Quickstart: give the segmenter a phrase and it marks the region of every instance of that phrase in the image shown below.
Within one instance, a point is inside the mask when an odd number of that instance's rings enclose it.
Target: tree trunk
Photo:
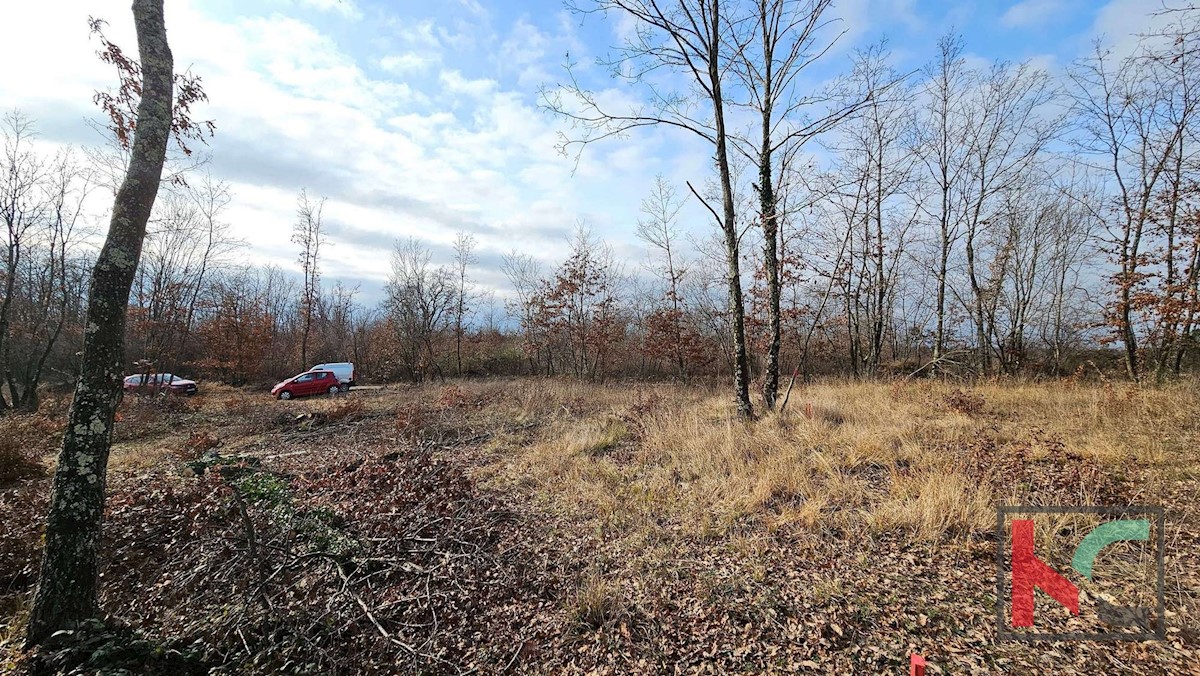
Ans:
[[[940,243],[937,276],[937,287],[936,330],[932,355],[934,363],[933,372],[937,371],[937,361],[944,355],[946,340],[946,301],[947,281],[949,270],[950,242],[946,211],[943,212],[940,234]],[[947,200],[943,198],[943,205]]]
[[[778,392],[779,370],[779,356],[781,344],[781,286],[779,272],[778,241],[779,220],[777,210],[777,201],[773,185],[772,144],[774,85],[774,45],[768,11],[764,3],[759,13],[762,35],[764,72],[761,117],[761,144],[758,157],[759,165],[759,192],[761,225],[764,238],[764,259],[768,300],[768,315],[769,337],[764,376],[763,393],[765,407],[769,410],[774,410]]]
[[[740,254],[730,166],[727,151],[727,136],[724,117],[724,105],[721,87],[722,69],[718,53],[721,44],[719,3],[713,2],[711,8],[710,34],[709,77],[712,84],[711,96],[713,104],[716,136],[716,161],[721,185],[723,209],[722,224],[727,256],[727,282],[733,334],[735,397],[739,417],[753,418],[753,408],[749,394],[749,371],[745,333],[745,318],[740,269]]]
[[[82,364],[55,474],[39,583],[26,633],[27,646],[37,645],[57,630],[74,626],[97,614],[98,562],[106,472],[114,415],[121,389],[124,355],[123,337],[129,292],[140,257],[146,226],[158,191],[172,119],[173,62],[166,35],[162,0],[134,0],[133,7],[143,79],[135,133],[127,172],[116,195],[108,235],[94,267],[89,294]]]
[[[763,137],[759,160],[759,178],[760,216],[764,239],[764,258],[768,296],[768,309],[769,339],[764,377],[763,392],[764,404],[769,411],[775,408],[778,391],[779,371],[779,356],[781,344],[781,289],[779,271],[778,242],[778,219],[776,199],[772,183],[771,150],[769,130],[770,107],[763,114]]]

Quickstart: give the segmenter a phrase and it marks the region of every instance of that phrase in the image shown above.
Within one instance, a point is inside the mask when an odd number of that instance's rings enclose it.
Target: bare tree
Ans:
[[[541,271],[539,263],[529,255],[514,250],[502,258],[501,268],[517,295],[516,301],[507,303],[508,314],[516,316],[522,332],[524,349],[528,360],[531,374],[542,372],[544,366],[547,375],[552,371],[552,356],[540,326],[536,322],[535,298],[538,292]]]
[[[937,57],[925,70],[926,79],[922,89],[927,104],[916,127],[918,155],[932,180],[938,197],[935,209],[922,208],[937,224],[936,260],[933,271],[936,278],[936,327],[933,342],[933,359],[935,363],[943,356],[948,332],[947,319],[947,288],[952,250],[960,234],[960,214],[954,202],[958,193],[965,162],[966,113],[964,109],[970,84],[970,76],[965,66],[961,37],[947,34],[939,40]]]
[[[998,62],[985,74],[980,74],[978,92],[970,100],[968,111],[968,140],[965,157],[963,198],[965,203],[963,220],[967,278],[971,295],[967,304],[974,323],[979,366],[984,374],[990,371],[994,353],[995,315],[999,292],[1007,265],[1011,262],[1012,246],[1002,245],[994,249],[990,261],[982,261],[981,250],[988,235],[984,229],[994,226],[1004,193],[1022,180],[1033,167],[1048,143],[1061,131],[1063,117],[1047,108],[1058,94],[1048,74],[1027,64],[1012,65]]]
[[[86,272],[78,259],[76,249],[82,234],[77,226],[84,202],[91,188],[89,172],[78,165],[72,152],[67,149],[45,163],[45,171],[39,183],[35,224],[24,236],[8,240],[20,244],[12,258],[19,267],[5,270],[7,279],[16,281],[14,290],[5,298],[6,315],[3,357],[3,375],[13,407],[28,411],[36,410],[39,405],[38,387],[47,364],[69,322],[81,327],[83,289]]]
[[[471,309],[469,305],[471,301],[468,285],[468,270],[477,260],[474,254],[476,240],[471,234],[461,232],[456,235],[454,244],[455,260],[455,269],[457,280],[456,298],[454,318],[456,374],[461,376],[463,372],[462,359],[462,347],[466,313]]]
[[[301,368],[307,368],[309,344],[313,321],[318,306],[320,293],[320,249],[325,240],[322,218],[326,198],[322,197],[314,201],[309,198],[306,190],[302,190],[297,201],[297,220],[293,227],[292,242],[299,245],[301,250],[298,260],[303,274],[303,282],[299,304],[302,331],[301,340]]]
[[[1078,62],[1070,72],[1071,92],[1078,111],[1077,148],[1083,155],[1096,158],[1093,166],[1106,174],[1116,188],[1116,206],[1112,219],[1106,218],[1109,251],[1118,269],[1113,278],[1114,298],[1109,307],[1108,321],[1116,339],[1122,342],[1127,375],[1135,381],[1141,377],[1137,323],[1139,292],[1145,281],[1145,239],[1151,223],[1153,200],[1169,170],[1183,131],[1169,119],[1169,86],[1151,71],[1155,63],[1135,55],[1117,60],[1098,43],[1092,56]]]
[[[396,341],[395,347],[402,360],[402,365],[414,382],[422,382],[431,371],[444,380],[444,374],[433,342],[442,332],[451,327],[457,300],[455,272],[445,267],[432,265],[430,251],[414,238],[397,242],[392,258],[392,269],[387,288],[385,307]]]
[[[900,261],[917,215],[916,202],[906,192],[911,188],[915,159],[907,142],[911,137],[912,116],[904,109],[911,93],[908,88],[897,84],[899,77],[887,63],[887,53],[879,46],[867,50],[856,57],[852,80],[857,93],[854,99],[866,101],[859,115],[845,125],[839,150],[840,174],[839,183],[847,187],[830,194],[847,228],[847,259],[841,276],[845,278],[852,370],[857,376],[860,367],[872,374],[880,368],[887,333],[892,329],[892,304]]]
[[[166,149],[173,127],[173,62],[166,36],[162,0],[135,0],[132,7],[140,54],[140,86],[130,162],[113,207],[109,231],[92,273],[81,373],[72,402],[54,480],[38,586],[27,627],[27,645],[39,644],[58,629],[69,628],[97,614],[98,562],[106,471],[113,422],[123,374],[123,334],[128,297],[147,225],[159,187]]]
[[[665,281],[666,290],[663,295],[668,305],[666,312],[659,315],[665,322],[670,343],[669,347],[679,377],[687,377],[688,355],[685,324],[686,319],[681,287],[686,273],[686,265],[679,250],[679,236],[678,215],[683,206],[683,200],[678,197],[675,189],[660,174],[656,179],[650,195],[643,199],[640,210],[645,217],[637,222],[637,236],[659,252],[662,262],[651,266],[652,271]]]
[[[827,36],[825,29],[835,22],[827,14],[833,0],[757,0],[749,18],[754,27],[745,47],[737,51],[733,68],[747,94],[746,104],[757,116],[759,136],[743,141],[734,134],[733,143],[757,169],[757,182],[753,186],[758,198],[758,217],[763,236],[763,261],[767,286],[768,342],[763,382],[764,403],[769,410],[775,407],[778,389],[781,336],[779,241],[780,232],[779,191],[784,169],[778,155],[791,158],[810,140],[829,130],[855,112],[866,100],[838,96],[834,88],[816,93],[803,90],[800,80],[802,74],[830,51],[842,33]]]
[[[614,76],[645,89],[651,108],[622,111],[609,110],[602,99],[581,84],[568,64],[569,82],[555,89],[542,91],[543,106],[570,120],[581,135],[563,140],[562,149],[582,148],[593,142],[621,135],[637,128],[660,125],[686,132],[712,146],[720,190],[721,210],[716,209],[689,184],[692,192],[710,212],[723,235],[734,361],[733,378],[736,404],[739,415],[748,419],[754,415],[749,393],[749,372],[745,328],[745,314],[740,265],[740,240],[730,159],[731,142],[727,122],[729,106],[724,90],[732,61],[745,48],[748,38],[737,29],[741,19],[727,17],[722,0],[699,0],[694,3],[665,4],[652,0],[597,0],[589,9],[576,11],[609,13],[634,22],[636,29],[608,64]],[[656,73],[665,69],[685,75],[695,95],[662,90],[657,84]]]
[[[199,238],[201,242],[198,265],[191,280],[184,326],[183,342],[180,347],[181,353],[186,354],[187,344],[194,326],[197,302],[211,275],[223,268],[227,258],[242,242],[232,236],[229,223],[222,219],[222,214],[232,200],[232,195],[228,184],[222,181],[214,181],[210,174],[206,174],[197,186],[189,191],[198,209]]]
[[[230,234],[230,224],[222,220],[222,212],[231,199],[227,185],[205,175],[191,184],[167,185],[156,203],[155,214],[149,224],[141,262],[134,283],[132,325],[130,346],[134,354],[162,370],[176,371],[181,362],[189,358],[189,342],[195,319],[197,302],[211,276],[223,267],[241,242]]]
[[[0,217],[5,226],[5,245],[3,265],[4,296],[0,303],[0,365],[7,371],[10,351],[9,338],[12,310],[17,298],[23,255],[28,255],[29,238],[32,231],[42,219],[47,208],[41,188],[47,170],[44,161],[31,146],[34,133],[32,121],[20,112],[12,112],[5,115],[2,130],[4,146],[0,164]],[[9,404],[0,390],[0,408],[8,408]]]

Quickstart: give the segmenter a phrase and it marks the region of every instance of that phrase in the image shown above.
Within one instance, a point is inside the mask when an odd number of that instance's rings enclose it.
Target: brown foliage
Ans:
[[[120,84],[116,92],[97,91],[92,101],[101,108],[110,120],[110,129],[123,149],[129,149],[137,123],[137,108],[141,98],[142,76],[141,64],[134,58],[125,55],[121,48],[107,39],[103,31],[106,21],[89,16],[90,32],[99,39],[102,48],[96,53],[102,62],[113,65],[117,70]],[[190,118],[191,107],[196,103],[207,102],[208,98],[201,85],[201,77],[190,72],[174,73],[175,100],[172,107],[171,135],[180,150],[186,155],[192,155],[188,142],[195,141],[205,142],[205,136],[211,137],[215,131],[215,123],[211,120],[195,122]]]
[[[986,403],[984,398],[981,394],[971,391],[966,391],[956,388],[944,397],[944,403],[951,410],[955,412],[967,415],[972,415],[980,412]]]

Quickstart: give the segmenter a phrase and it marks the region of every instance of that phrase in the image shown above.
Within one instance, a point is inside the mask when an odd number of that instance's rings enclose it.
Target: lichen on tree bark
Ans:
[[[142,68],[142,92],[137,111],[137,125],[126,175],[116,195],[108,235],[94,267],[89,294],[82,364],[55,475],[39,582],[26,633],[27,646],[39,644],[56,630],[70,628],[97,614],[99,548],[111,432],[121,386],[124,355],[123,341],[127,302],[151,211],[158,191],[172,122],[173,61],[166,37],[162,0],[135,0],[132,7]]]

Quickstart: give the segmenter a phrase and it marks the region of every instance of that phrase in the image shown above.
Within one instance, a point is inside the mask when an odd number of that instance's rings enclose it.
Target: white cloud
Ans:
[[[441,48],[441,42],[437,34],[437,28],[432,20],[424,20],[415,22],[393,22],[398,38],[411,47],[437,50]]]
[[[1111,0],[1098,11],[1093,27],[1093,33],[1098,37],[1103,37],[1116,55],[1121,56],[1133,53],[1142,37],[1153,33],[1166,27],[1171,21],[1170,16],[1153,14],[1154,10],[1159,9],[1159,3],[1146,0]]]
[[[518,21],[507,35],[475,34],[478,68],[449,67],[448,34],[460,42],[470,37],[463,25],[451,32],[430,21],[401,22],[373,54],[355,55],[319,26],[285,14],[213,18],[201,0],[175,0],[166,7],[169,35],[176,62],[200,74],[211,102],[196,107],[195,114],[217,121],[210,168],[215,177],[231,182],[234,198],[227,215],[236,236],[246,239],[245,260],[294,267],[294,251],[288,240],[299,188],[330,197],[325,212],[332,228],[325,278],[385,279],[391,242],[412,235],[444,249],[459,229],[476,233],[482,257],[518,248],[551,263],[562,255],[575,222],[585,215],[597,234],[613,242],[630,239],[638,203],[658,171],[700,183],[709,170],[707,159],[672,165],[661,154],[693,152],[694,143],[680,134],[644,129],[625,142],[615,141],[588,149],[573,176],[574,159],[560,156],[554,147],[561,122],[535,107],[532,82],[556,73],[562,50],[585,56],[571,27],[546,28]],[[6,3],[0,13],[2,23],[26,27],[0,40],[0,60],[24,64],[0,78],[0,109],[18,107],[55,114],[41,126],[48,141],[76,140],[91,134],[82,119],[98,116],[90,101],[94,90],[112,85],[113,72],[95,59],[96,42],[88,42],[86,16],[96,14],[110,19],[109,37],[130,50],[135,44],[127,3],[122,0],[64,0],[59,3]],[[632,102],[626,89],[605,92],[605,100],[624,107]],[[317,7],[340,12],[343,6],[326,2]],[[420,71],[429,77],[398,77]]]
[[[363,15],[353,0],[299,0],[299,4],[317,10],[327,12],[336,12],[348,18],[356,19],[360,19]]]
[[[433,65],[440,61],[440,57],[435,54],[420,54],[412,52],[401,54],[394,54],[383,57],[379,63],[380,67],[391,73],[399,75],[406,75],[427,70]]]
[[[1068,9],[1068,3],[1063,0],[1023,0],[1010,7],[1001,15],[1000,22],[1005,28],[1038,28],[1046,26],[1050,21]]]

